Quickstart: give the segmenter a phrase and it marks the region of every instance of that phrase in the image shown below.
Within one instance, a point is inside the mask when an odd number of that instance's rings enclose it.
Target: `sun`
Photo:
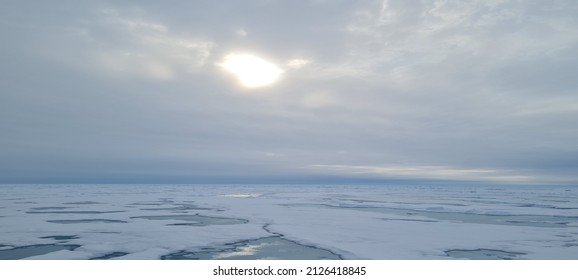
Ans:
[[[220,67],[236,76],[242,86],[249,88],[257,88],[270,85],[277,81],[283,72],[284,71],[274,64],[262,58],[251,54],[241,53],[232,53],[225,56],[222,62],[218,64]]]

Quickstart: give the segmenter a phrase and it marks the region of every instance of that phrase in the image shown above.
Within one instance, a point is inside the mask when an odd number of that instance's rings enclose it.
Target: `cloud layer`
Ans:
[[[321,1],[174,1],[169,4],[155,1],[62,1],[57,2],[5,1],[0,5],[0,70],[0,182],[246,182],[402,180],[451,180],[514,183],[575,184],[578,180],[578,81],[575,76],[578,60],[578,4],[574,1],[442,1]],[[274,85],[261,88],[244,88],[218,64],[230,53],[250,53],[277,65],[283,73]]]

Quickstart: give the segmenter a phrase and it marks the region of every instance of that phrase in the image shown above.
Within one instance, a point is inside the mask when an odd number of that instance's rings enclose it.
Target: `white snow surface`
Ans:
[[[193,252],[209,248],[217,249],[235,242],[277,235],[300,244],[329,250],[345,259],[452,259],[446,252],[453,249],[464,250],[486,249],[521,253],[519,259],[578,259],[578,187],[516,186],[501,187],[467,186],[357,186],[281,185],[0,185],[0,251],[21,246],[47,244],[72,244],[81,246],[73,250],[63,250],[29,257],[28,259],[89,259],[117,252],[127,254],[113,259],[158,259],[164,255],[184,250]],[[151,219],[134,217],[162,216],[199,215],[204,217],[237,219],[231,224],[207,224],[177,219]],[[56,240],[48,236],[74,236],[74,239]]]

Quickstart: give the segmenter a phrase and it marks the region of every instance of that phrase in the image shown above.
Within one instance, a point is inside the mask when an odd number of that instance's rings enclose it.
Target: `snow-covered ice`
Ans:
[[[578,259],[578,187],[503,186],[330,186],[308,185],[0,185],[0,259],[300,259]]]

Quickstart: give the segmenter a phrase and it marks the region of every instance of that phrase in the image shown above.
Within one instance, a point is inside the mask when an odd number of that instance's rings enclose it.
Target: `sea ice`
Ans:
[[[529,186],[358,186],[282,185],[0,185],[0,258],[55,259],[169,259],[185,258],[204,259],[264,258],[291,259],[322,259],[326,258],[367,259],[578,259],[578,188]]]

